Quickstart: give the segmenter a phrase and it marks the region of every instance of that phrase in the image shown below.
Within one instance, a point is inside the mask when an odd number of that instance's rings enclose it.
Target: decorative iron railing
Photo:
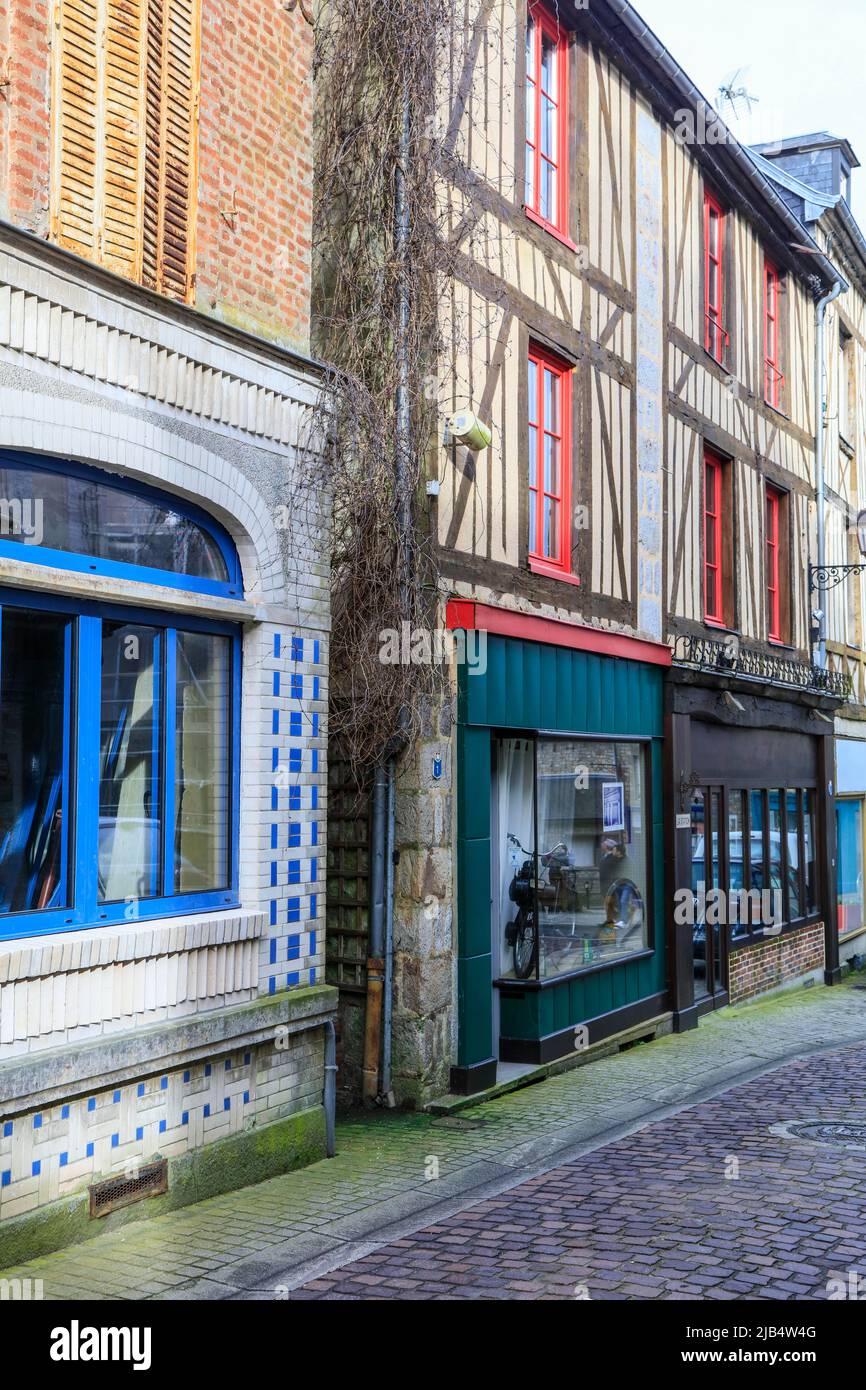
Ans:
[[[727,674],[771,684],[800,689],[844,699],[852,692],[851,677],[841,672],[828,670],[778,654],[771,654],[744,647],[735,636],[719,640],[699,636],[681,635],[674,639],[673,663],[716,674]]]

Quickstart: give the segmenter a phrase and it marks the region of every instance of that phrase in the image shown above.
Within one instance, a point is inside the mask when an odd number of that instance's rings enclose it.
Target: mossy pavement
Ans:
[[[40,1280],[45,1299],[280,1298],[299,1283],[356,1258],[385,1243],[544,1171],[790,1060],[866,1039],[866,980],[854,974],[839,987],[799,989],[763,1002],[723,1010],[702,1020],[698,1030],[662,1038],[471,1107],[452,1117],[382,1112],[352,1114],[338,1122],[336,1157],[202,1202],[94,1236],[87,1242],[0,1272],[0,1278]]]

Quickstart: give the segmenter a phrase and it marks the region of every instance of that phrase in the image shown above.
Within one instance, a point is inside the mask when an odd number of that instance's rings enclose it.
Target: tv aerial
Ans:
[[[734,117],[738,117],[742,114],[741,107],[745,106],[747,114],[751,115],[753,105],[759,103],[759,98],[750,92],[744,83],[737,85],[738,81],[748,73],[748,69],[740,67],[733,72],[719,85],[718,94],[720,113],[726,106]]]

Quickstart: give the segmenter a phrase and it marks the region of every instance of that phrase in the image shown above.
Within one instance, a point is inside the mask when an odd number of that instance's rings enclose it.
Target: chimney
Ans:
[[[841,195],[850,207],[852,170],[861,166],[848,141],[825,131],[754,146],[756,152],[808,186],[827,196]]]

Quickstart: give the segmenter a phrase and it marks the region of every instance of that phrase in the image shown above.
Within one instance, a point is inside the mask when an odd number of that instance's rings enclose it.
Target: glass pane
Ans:
[[[864,923],[863,898],[863,830],[862,817],[863,803],[859,800],[839,800],[836,805],[838,881],[838,902],[837,911],[838,929],[840,937],[860,930]]]
[[[531,81],[535,76],[535,41],[536,27],[533,19],[529,18],[527,25],[526,38],[526,64],[527,76]]]
[[[528,359],[528,416],[530,423],[535,424],[541,423],[537,420],[538,386],[538,367],[534,360]]]
[[[535,165],[534,152],[528,144],[526,150],[526,159],[525,182],[524,201],[526,206],[535,209]]]
[[[539,204],[539,214],[549,222],[556,223],[557,173],[556,168],[543,157],[540,161],[540,172],[541,184]]]
[[[553,499],[545,497],[544,504],[544,554],[547,558],[559,560],[559,504]]]
[[[541,48],[542,52],[541,64],[542,68],[541,81],[541,90],[550,96],[556,97],[556,52],[557,46],[555,40],[547,34],[542,34]]]
[[[804,826],[807,911],[811,915],[818,912],[818,896],[816,846],[815,802],[815,790],[808,790],[804,795]]]
[[[229,877],[228,846],[230,797],[229,696],[230,640],[226,637],[200,633],[178,632],[176,662],[175,822],[175,891],[185,893],[227,888]]]
[[[756,790],[750,793],[750,814],[751,822],[750,845],[751,881],[748,887],[762,890],[766,886],[764,872],[764,842],[763,838],[764,814],[763,792]]]
[[[705,599],[707,614],[714,615],[718,612],[717,601],[717,572],[711,568],[706,568],[706,594]]]
[[[740,790],[730,791],[728,798],[728,871],[730,895],[730,910],[731,936],[733,940],[749,931],[749,915],[746,907],[741,908],[740,892],[744,887],[744,793]]]
[[[529,476],[530,486],[534,488],[538,486],[537,477],[538,432],[535,426],[530,425],[529,430]]]
[[[69,620],[64,617],[6,606],[2,612],[2,663],[0,667],[0,913],[68,906],[68,818],[69,714],[67,653]]]
[[[544,444],[544,487],[547,492],[558,496],[560,492],[559,473],[559,440],[549,435],[545,435]]]
[[[143,566],[225,583],[229,577],[225,561],[215,539],[194,521],[156,499],[144,498],[110,481],[36,468],[36,466],[0,466],[0,496],[10,500],[11,524],[3,528],[3,539],[19,540],[24,543],[115,562]]]
[[[545,429],[555,434],[559,434],[559,379],[556,373],[545,367],[544,374],[544,425]]]
[[[496,780],[494,802],[499,852],[499,883],[494,888],[494,902],[498,904],[499,938],[499,976],[505,978],[534,978],[537,973],[537,937],[535,913],[534,820],[534,761],[532,740],[509,738],[496,741]]]
[[[557,109],[555,104],[548,96],[542,95],[541,100],[541,118],[540,147],[542,155],[546,156],[553,164],[557,164],[557,146],[556,142],[557,122]]]
[[[799,833],[799,804],[797,791],[789,789],[786,794],[787,836],[787,851],[788,859],[787,876],[789,892],[789,919],[794,921],[803,915],[801,897],[799,872],[800,858]]]
[[[647,943],[648,897],[647,860],[648,813],[645,802],[642,745],[624,743],[562,740],[539,740],[537,747],[538,771],[538,863],[539,973],[544,979],[591,965],[625,958],[644,949]]]
[[[153,627],[104,621],[102,635],[98,888],[100,902],[141,899],[159,895],[160,845],[161,841],[160,750],[162,729],[159,699],[160,634]]]
[[[772,919],[779,922],[783,920],[784,907],[782,891],[783,883],[783,871],[781,801],[782,793],[773,789],[768,795],[769,817],[769,850],[770,854],[769,887],[772,893],[772,900],[768,905],[772,914]],[[764,925],[770,925],[770,922],[764,921]]]
[[[708,886],[705,799],[702,789],[694,789],[690,808],[691,832],[692,892],[695,896],[695,913],[692,925],[694,986],[696,996],[702,996],[709,993],[707,969],[707,950],[705,896]]]
[[[538,538],[537,531],[538,521],[537,498],[538,495],[536,491],[530,489],[529,496],[529,548],[531,553],[537,553],[538,545]]]

